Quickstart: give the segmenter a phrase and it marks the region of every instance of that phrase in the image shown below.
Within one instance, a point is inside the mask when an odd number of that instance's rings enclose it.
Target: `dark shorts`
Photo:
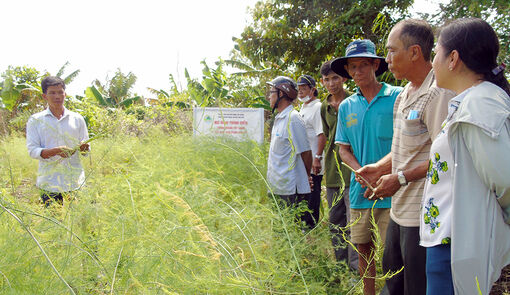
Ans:
[[[46,207],[50,206],[53,202],[55,202],[60,205],[63,205],[64,198],[69,200],[70,192],[54,193],[56,192],[41,191],[41,198],[44,205]]]

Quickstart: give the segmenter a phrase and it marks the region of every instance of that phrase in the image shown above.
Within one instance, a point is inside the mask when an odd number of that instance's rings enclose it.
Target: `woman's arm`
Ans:
[[[473,161],[474,166],[480,178],[490,190],[494,191],[503,209],[510,208],[510,120],[507,120],[503,128],[498,137],[494,138],[489,136],[480,128],[474,125],[466,123],[459,123],[458,130],[462,136]]]

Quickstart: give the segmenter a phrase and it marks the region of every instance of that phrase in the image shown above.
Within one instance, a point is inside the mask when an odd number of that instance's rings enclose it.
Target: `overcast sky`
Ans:
[[[186,66],[193,78],[201,78],[201,68],[200,61],[206,59],[210,65],[220,57],[227,58],[234,45],[232,36],[239,36],[251,18],[247,10],[248,6],[253,7],[256,0],[88,0],[6,0],[1,2],[2,12],[0,19],[0,25],[3,29],[0,47],[0,72],[4,72],[8,65],[26,65],[55,74],[66,61],[70,62],[67,73],[80,68],[81,72],[75,81],[68,86],[68,94],[81,94],[97,78],[104,82],[107,75],[111,77],[119,67],[124,73],[133,72],[138,78],[133,90],[140,94],[147,94],[146,87],[161,89],[170,89],[168,77],[170,73],[185,85],[184,70]],[[427,9],[429,1],[419,0],[418,10]]]
[[[144,95],[146,87],[169,89],[168,75],[172,73],[177,78],[184,82],[184,68],[187,67],[193,77],[200,77],[202,67],[199,62],[205,58],[211,65],[219,56],[227,57],[233,46],[232,36],[240,36],[250,17],[247,11],[247,6],[253,6],[256,0],[181,0],[175,1],[141,0],[89,0],[85,1],[65,0],[2,0],[2,15],[0,19],[0,25],[3,29],[0,47],[0,71],[4,72],[8,65],[26,65],[55,74],[66,61],[70,62],[68,73],[78,68],[82,71],[75,81],[68,86],[68,94],[79,94],[97,78],[104,82],[107,75],[111,77],[118,67],[125,73],[132,71],[138,78],[134,90]]]

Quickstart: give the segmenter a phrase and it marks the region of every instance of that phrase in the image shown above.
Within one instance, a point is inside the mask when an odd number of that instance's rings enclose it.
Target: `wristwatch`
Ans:
[[[397,173],[398,180],[401,186],[406,186],[408,183],[404,174],[403,171],[399,170]]]
[[[321,155],[316,155],[318,154],[314,155],[314,158],[321,160],[322,160],[323,156]]]

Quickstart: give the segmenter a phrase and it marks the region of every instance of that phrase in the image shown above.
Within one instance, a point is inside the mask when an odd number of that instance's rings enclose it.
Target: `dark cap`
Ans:
[[[308,75],[302,75],[304,76],[300,76],[297,82],[297,85],[306,85],[310,86],[310,88],[316,87],[316,82],[312,76]]]
[[[331,69],[337,74],[346,78],[352,79],[352,78],[345,69],[344,66],[346,65],[349,58],[354,58],[358,57],[363,58],[368,58],[379,59],[380,61],[379,67],[375,73],[377,77],[378,76],[385,72],[388,68],[388,64],[386,62],[384,57],[377,57],[374,43],[367,39],[362,40],[356,40],[352,42],[347,46],[344,57],[337,58],[332,61],[331,65]]]
[[[293,100],[297,97],[298,93],[296,82],[290,78],[285,76],[279,76],[269,82],[266,82],[266,84],[276,88],[277,89],[284,92],[288,98],[289,100]]]

